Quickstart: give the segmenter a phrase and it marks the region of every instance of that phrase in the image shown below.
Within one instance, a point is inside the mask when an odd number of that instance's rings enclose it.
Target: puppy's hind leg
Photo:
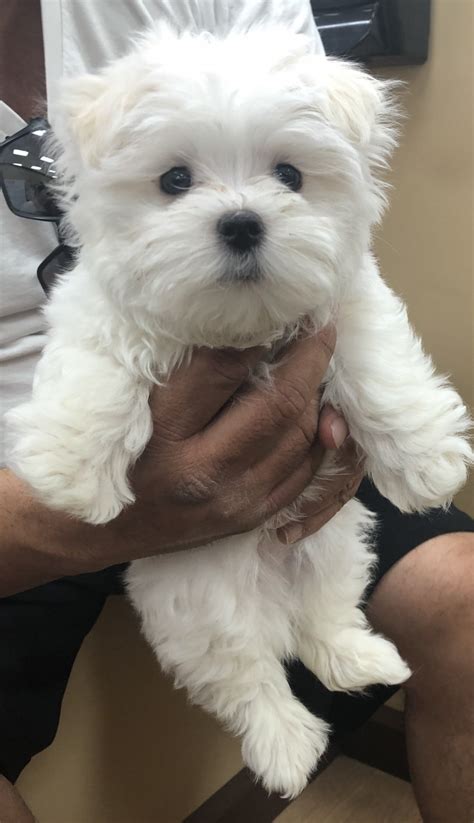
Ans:
[[[302,790],[327,744],[327,725],[312,714],[292,695],[282,662],[290,624],[259,589],[257,577],[251,570],[244,582],[242,571],[259,561],[255,550],[249,546],[253,536],[244,536],[216,543],[208,549],[134,562],[128,573],[128,588],[134,604],[141,616],[145,635],[153,647],[164,670],[173,673],[176,685],[186,687],[192,701],[214,715],[233,733],[242,737],[242,753],[245,762],[260,779],[267,790],[293,798]]]
[[[312,714],[294,697],[288,684],[285,670],[277,658],[257,658],[257,654],[262,654],[263,650],[254,648],[251,665],[256,673],[255,689],[242,694],[234,716],[237,732],[243,732],[242,751],[244,761],[260,778],[267,791],[275,792],[290,798],[297,796],[305,787],[311,774],[327,746],[329,727],[324,721]],[[247,667],[242,659],[242,674],[244,678]]]

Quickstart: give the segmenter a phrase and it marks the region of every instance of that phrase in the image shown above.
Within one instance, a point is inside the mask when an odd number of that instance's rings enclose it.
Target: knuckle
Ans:
[[[242,495],[227,491],[226,493],[222,493],[214,500],[214,506],[216,515],[221,518],[224,523],[233,524],[238,524],[245,518],[246,509],[242,499]]]
[[[194,506],[208,504],[214,501],[218,493],[219,485],[217,481],[201,470],[190,470],[175,483],[173,490],[173,497],[175,503]]]
[[[306,410],[308,405],[307,387],[303,381],[294,378],[291,380],[287,379],[279,386],[278,391],[274,396],[276,411],[280,418],[286,421],[291,421],[300,418]]]
[[[245,472],[237,482],[224,485],[218,482],[213,506],[215,513],[231,531],[246,531],[263,522],[260,516],[261,511],[262,491],[251,472]]]
[[[216,513],[223,524],[227,533],[231,534],[244,533],[263,524],[267,516],[262,511],[262,507],[255,504],[249,505],[245,505],[243,501],[239,499],[237,500],[231,496],[226,496],[219,500],[218,509]]]

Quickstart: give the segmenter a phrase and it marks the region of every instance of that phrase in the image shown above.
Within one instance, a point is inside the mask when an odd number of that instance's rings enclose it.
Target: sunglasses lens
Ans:
[[[52,187],[44,176],[33,171],[6,165],[2,169],[6,196],[13,211],[22,216],[31,217],[55,218],[61,216],[55,200]]]
[[[62,246],[58,246],[41,264],[38,269],[37,274],[40,283],[46,294],[48,293],[61,274],[71,268],[73,262],[73,258],[71,250]]]

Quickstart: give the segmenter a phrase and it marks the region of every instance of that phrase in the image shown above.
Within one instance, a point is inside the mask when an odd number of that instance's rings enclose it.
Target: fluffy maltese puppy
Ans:
[[[462,401],[445,379],[438,377],[409,324],[404,306],[383,281],[371,252],[371,229],[380,219],[386,202],[379,176],[395,144],[391,87],[347,63],[313,55],[308,39],[277,28],[219,38],[152,32],[139,41],[130,54],[99,73],[66,83],[57,135],[61,147],[67,212],[80,248],[76,267],[57,284],[46,310],[50,335],[35,377],[32,399],[9,415],[16,439],[12,464],[44,503],[95,524],[108,522],[135,499],[128,480],[129,470],[145,447],[152,431],[148,399],[155,382],[163,382],[193,346],[267,346],[270,352],[294,334],[304,316],[318,329],[331,318],[337,325],[337,347],[325,382],[324,399],[343,412],[378,490],[405,513],[446,504],[465,481],[472,453],[465,437],[469,423]],[[327,744],[329,727],[292,696],[283,662],[297,656],[331,690],[354,691],[376,683],[399,684],[410,675],[393,644],[372,631],[360,606],[373,561],[369,537],[373,518],[360,502],[352,499],[323,529],[287,553],[272,551],[271,530],[263,528],[200,549],[133,562],[127,573],[128,592],[161,665],[196,702],[242,738],[243,759],[268,789],[292,797],[301,791]]]

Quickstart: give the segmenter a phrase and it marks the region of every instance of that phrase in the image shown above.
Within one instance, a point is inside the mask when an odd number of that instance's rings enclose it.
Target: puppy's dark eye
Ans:
[[[300,171],[290,164],[281,163],[276,166],[273,171],[274,176],[278,178],[281,182],[293,191],[298,191],[302,185],[302,176]]]
[[[172,168],[160,177],[160,187],[163,192],[170,195],[177,195],[183,193],[191,187],[192,183],[192,178],[190,170],[184,166]]]

